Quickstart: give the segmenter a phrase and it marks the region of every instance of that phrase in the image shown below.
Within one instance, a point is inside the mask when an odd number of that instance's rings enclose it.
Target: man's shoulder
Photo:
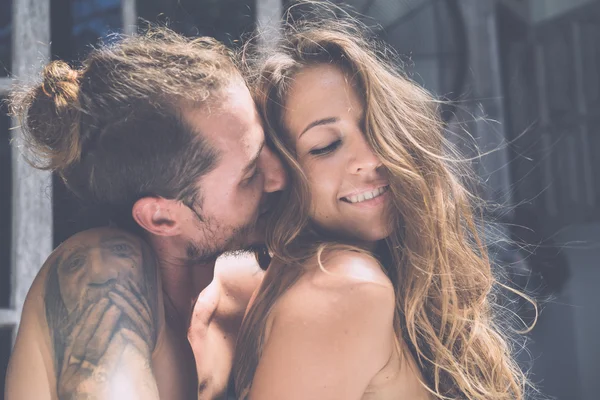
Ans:
[[[126,242],[137,247],[145,246],[149,246],[144,239],[139,236],[118,228],[112,227],[99,227],[79,232],[70,237],[60,244],[53,253],[52,255],[58,254],[75,248],[84,246],[88,248],[102,247],[106,247],[107,243]]]
[[[58,246],[48,257],[39,270],[28,292],[21,317],[21,330],[26,329],[31,324],[23,323],[29,321],[37,327],[45,326],[48,312],[46,308],[49,280],[57,277],[59,269],[63,269],[68,264],[71,270],[77,263],[81,263],[84,255],[91,250],[105,245],[107,239],[112,239],[113,243],[123,240],[136,246],[141,246],[141,239],[122,230],[111,228],[95,228],[90,230],[79,232],[70,237]],[[75,271],[61,271],[62,276],[67,276]],[[42,333],[36,327],[37,334]]]
[[[39,270],[29,290],[27,298],[29,303],[36,303],[41,301],[45,292],[45,287],[49,272],[53,272],[62,265],[68,264],[74,270],[75,264],[82,261],[88,253],[104,248],[112,251],[129,247],[138,251],[145,247],[147,252],[150,252],[149,245],[141,238],[126,231],[117,228],[105,227],[101,227],[79,232],[73,235],[60,244],[48,257]],[[73,271],[65,271],[67,275]],[[102,261],[96,260],[96,264]]]
[[[98,316],[105,315],[100,310],[104,304],[104,312],[117,308],[122,316],[118,319],[130,321],[132,326],[137,324],[138,333],[149,335],[143,339],[153,343],[156,339],[156,330],[162,318],[160,288],[160,277],[157,259],[153,250],[145,240],[138,236],[117,228],[103,227],[80,232],[68,238],[55,249],[42,267],[29,291],[27,302],[34,303],[33,307],[26,307],[24,311],[35,310],[38,318],[42,317],[40,309],[52,336],[64,335],[65,321],[69,320],[70,325],[85,322],[81,319],[93,313],[91,309],[96,309]]]
[[[70,237],[60,244],[49,256],[40,269],[29,291],[28,300],[41,300],[47,293],[48,287],[51,280],[60,278],[63,282],[68,278],[85,273],[89,278],[93,278],[94,274],[88,274],[92,269],[101,272],[104,267],[108,277],[112,273],[129,271],[129,277],[135,280],[158,279],[158,267],[154,252],[148,243],[139,236],[117,228],[107,227],[101,227],[79,232]],[[132,274],[132,271],[144,272],[140,274]],[[81,285],[80,289],[84,289],[87,285]]]
[[[98,371],[134,371],[145,380],[149,382],[151,357],[163,319],[159,282],[158,265],[153,251],[142,239],[121,230],[110,228],[100,228],[79,233],[66,240],[51,254],[37,276],[30,290],[25,304],[14,353],[11,358],[11,380],[13,393],[30,393],[29,388],[21,384],[26,373],[28,363],[36,362],[35,353],[29,350],[35,345],[43,345],[44,351],[45,368],[52,371],[50,387],[56,387],[59,397],[69,397],[81,391],[86,384],[98,393],[103,393],[109,386],[93,379]],[[107,382],[119,379],[111,374]],[[46,333],[40,337],[40,329]]]
[[[65,308],[70,312],[83,312],[82,308],[101,301],[109,301],[114,304],[122,300],[115,295],[133,296],[129,300],[136,298],[150,300],[151,311],[155,311],[159,289],[160,278],[158,264],[154,251],[144,239],[121,229],[105,227],[80,232],[72,236],[59,245],[50,256],[42,268],[33,289],[43,296],[47,317],[51,317],[57,308]]]

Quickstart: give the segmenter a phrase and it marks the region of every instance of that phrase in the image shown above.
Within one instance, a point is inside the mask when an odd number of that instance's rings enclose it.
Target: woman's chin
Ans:
[[[386,238],[390,235],[390,230],[383,227],[379,229],[375,228],[364,230],[366,229],[357,229],[345,232],[340,235],[342,239],[346,241],[350,244],[357,244],[361,247],[369,248],[373,246],[378,242]]]
[[[372,242],[374,243],[382,240],[386,238],[390,235],[392,231],[391,227],[387,226],[388,224],[380,223],[382,224],[374,224],[369,227],[365,226],[360,227],[348,233],[355,236],[356,236],[358,240],[366,242]]]

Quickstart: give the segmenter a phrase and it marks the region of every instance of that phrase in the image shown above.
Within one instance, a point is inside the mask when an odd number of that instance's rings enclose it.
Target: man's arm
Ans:
[[[7,378],[7,400],[31,399],[29,367],[35,355],[30,350],[32,346],[40,347],[45,366],[49,392],[61,399],[158,399],[158,391],[152,371],[151,358],[163,317],[160,305],[158,267],[153,252],[144,241],[122,231],[111,229],[98,229],[78,234],[61,245],[49,259],[30,291],[22,320],[30,320],[19,331]],[[36,325],[44,327],[45,334],[32,332]]]

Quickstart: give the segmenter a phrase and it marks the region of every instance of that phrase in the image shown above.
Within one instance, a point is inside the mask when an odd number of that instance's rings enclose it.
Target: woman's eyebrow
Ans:
[[[324,118],[316,120],[310,123],[301,133],[298,138],[299,138],[305,133],[309,130],[317,126],[325,125],[335,123],[339,121],[339,117],[326,117],[328,118]]]

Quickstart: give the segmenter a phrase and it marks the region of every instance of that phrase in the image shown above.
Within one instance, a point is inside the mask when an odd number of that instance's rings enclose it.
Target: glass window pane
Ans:
[[[53,57],[71,61],[79,60],[85,57],[92,47],[102,41],[106,41],[110,34],[121,31],[122,25],[121,0],[51,0],[51,52]]]
[[[237,45],[241,36],[245,33],[253,30],[255,26],[255,1],[250,0],[138,0],[136,6],[139,17],[151,22],[167,22],[172,29],[187,36],[199,36],[206,35],[214,37],[228,45],[233,46]]]
[[[90,45],[94,45],[101,41],[106,41],[106,39],[111,33],[120,31],[122,27],[121,10],[121,0],[71,0],[71,8],[73,23],[71,34],[73,39],[74,53],[77,57],[83,57],[90,49]]]

